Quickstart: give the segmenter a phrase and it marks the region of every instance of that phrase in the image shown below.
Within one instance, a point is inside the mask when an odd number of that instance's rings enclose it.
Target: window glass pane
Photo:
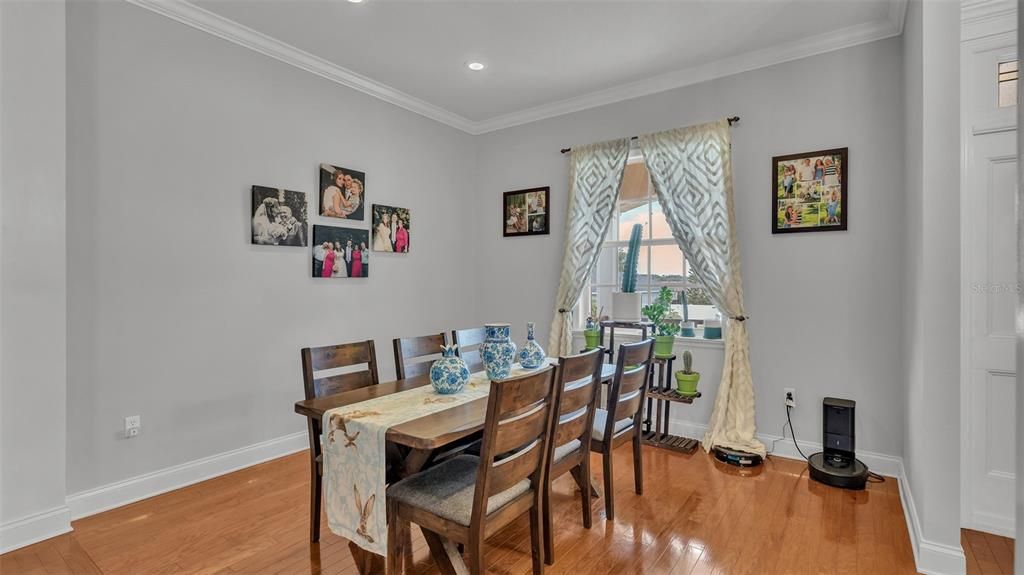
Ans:
[[[1010,107],[1016,105],[1017,99],[1018,69],[1018,61],[1015,60],[1011,61],[998,63],[998,107]]]
[[[681,282],[685,280],[684,271],[683,254],[677,245],[660,245],[651,247],[651,278],[653,282]]]
[[[635,206],[630,209],[623,208],[620,214],[618,222],[618,239],[624,241],[628,241],[634,224],[640,224],[647,228],[649,219],[648,206],[646,201],[639,206]]]
[[[654,239],[665,239],[672,238],[672,233],[665,216],[658,201],[656,200],[651,202],[651,237]]]
[[[1010,107],[1016,105],[1017,101],[1017,78],[1009,81],[1001,81],[998,86],[999,90],[999,107]]]

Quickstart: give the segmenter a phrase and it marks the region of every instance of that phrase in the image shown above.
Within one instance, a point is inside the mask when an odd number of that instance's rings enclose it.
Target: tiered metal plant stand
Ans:
[[[692,396],[681,395],[676,391],[673,379],[672,363],[676,359],[676,355],[656,357],[647,391],[647,408],[644,423],[645,428],[643,436],[644,443],[688,454],[694,452],[699,444],[699,440],[673,435],[669,434],[669,423],[671,404],[676,403],[692,404],[694,400],[701,396],[700,391]]]
[[[653,327],[652,323],[644,320],[635,322],[627,321],[604,320],[599,322],[600,328],[600,334],[599,345],[605,348],[605,354],[608,356],[607,363],[615,363],[615,329],[617,328],[641,330],[641,341],[648,339],[648,329]],[[607,328],[610,335],[609,344],[605,347],[605,331]]]

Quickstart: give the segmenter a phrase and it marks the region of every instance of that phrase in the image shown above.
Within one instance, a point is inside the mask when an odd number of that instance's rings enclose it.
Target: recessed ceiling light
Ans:
[[[364,1],[362,0],[347,0],[351,3],[361,3]]]
[[[475,61],[470,61],[466,65],[469,69],[473,71],[480,71],[482,70],[487,66],[483,63]]]

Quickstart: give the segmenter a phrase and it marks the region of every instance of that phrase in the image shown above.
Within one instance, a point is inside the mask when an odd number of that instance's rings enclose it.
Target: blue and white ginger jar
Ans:
[[[481,345],[479,349],[488,378],[493,381],[508,378],[511,372],[511,367],[516,356],[517,346],[510,339],[510,324],[485,324],[486,339]]]
[[[441,346],[443,351],[440,359],[434,361],[429,372],[430,380],[435,391],[440,394],[452,394],[462,392],[470,378],[470,372],[464,360],[456,355],[457,346],[451,346]]]
[[[535,341],[534,332],[534,322],[527,322],[527,340],[523,347],[519,353],[519,362],[523,368],[534,369],[542,366],[546,359],[546,354],[542,347]]]

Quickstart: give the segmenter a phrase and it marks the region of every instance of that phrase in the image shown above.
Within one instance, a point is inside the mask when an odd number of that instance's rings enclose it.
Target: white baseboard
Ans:
[[[64,505],[0,525],[0,554],[4,553],[48,539],[71,531],[69,511],[68,507]]]
[[[915,559],[917,570],[921,573],[927,575],[945,575],[962,574],[966,572],[966,559],[961,547],[932,542],[924,539],[919,518],[905,470],[901,462],[899,471],[898,482],[901,501],[904,511]]]
[[[68,495],[66,511],[70,511],[71,519],[77,519],[105,511],[222,475],[303,450],[308,449],[307,432],[299,432],[281,437],[152,472],[92,489]]]
[[[982,512],[974,512],[962,523],[964,528],[991,533],[1010,538],[1016,538],[1015,518],[1012,514],[1016,509],[1010,508],[1011,515],[999,515]]]

